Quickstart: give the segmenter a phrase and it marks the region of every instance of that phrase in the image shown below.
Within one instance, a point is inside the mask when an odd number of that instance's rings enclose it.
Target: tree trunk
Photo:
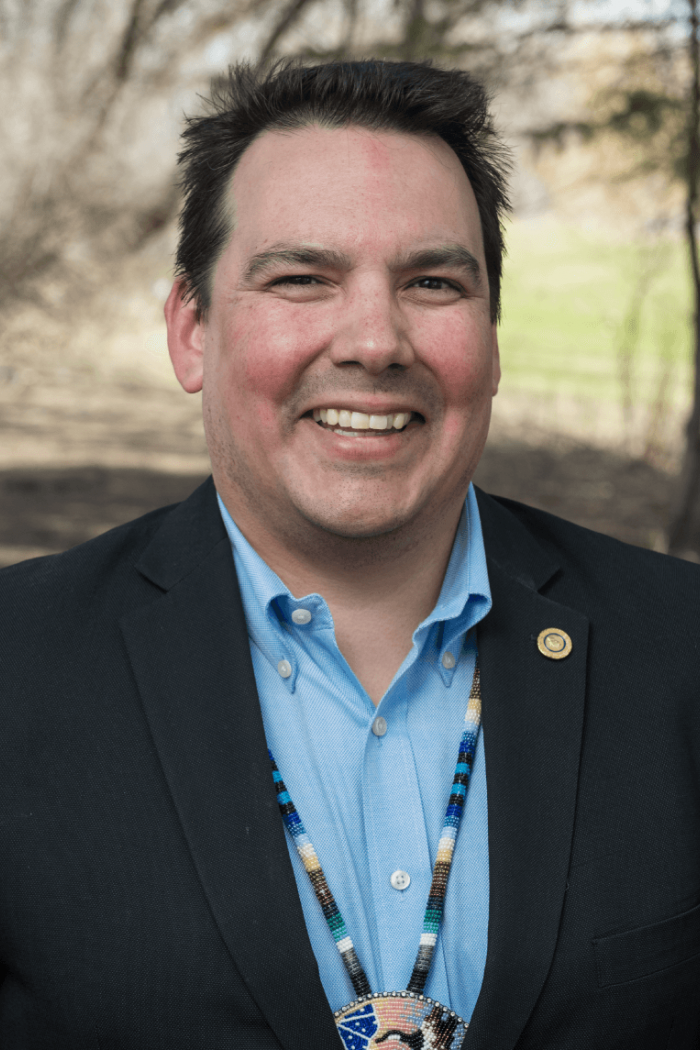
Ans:
[[[689,49],[692,81],[688,123],[688,147],[686,173],[686,204],[685,231],[691,266],[693,305],[693,319],[692,330],[694,358],[694,372],[692,408],[687,427],[686,444],[676,507],[669,529],[669,553],[700,560],[700,271],[696,231],[698,182],[700,171],[700,142],[699,131],[700,109],[700,51],[698,25],[698,0],[688,0],[690,12],[690,28]]]

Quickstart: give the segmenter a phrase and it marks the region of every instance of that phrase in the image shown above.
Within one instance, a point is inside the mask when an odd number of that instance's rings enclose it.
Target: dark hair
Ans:
[[[282,59],[267,70],[243,62],[230,68],[228,75],[213,88],[207,114],[189,119],[183,135],[185,148],[179,157],[184,195],[175,273],[185,280],[186,298],[194,298],[201,316],[209,309],[213,270],[230,237],[234,218],[225,198],[236,165],[257,136],[269,129],[289,130],[317,123],[330,127],[360,126],[372,130],[389,130],[418,135],[432,134],[441,137],[456,153],[470,181],[479,210],[490,291],[492,320],[500,316],[500,286],[504,248],[502,219],[509,206],[505,179],[510,167],[508,150],[498,138],[488,111],[488,99],[483,86],[464,71],[435,69],[428,61],[417,63],[373,60],[329,63],[307,67],[293,59]]]

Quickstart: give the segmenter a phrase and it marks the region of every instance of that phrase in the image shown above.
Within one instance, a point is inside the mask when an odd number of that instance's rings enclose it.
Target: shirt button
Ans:
[[[442,657],[442,661],[443,667],[447,669],[451,669],[455,667],[456,661],[454,656],[451,651],[446,651]]]
[[[392,874],[390,878],[391,886],[395,889],[401,891],[405,890],[409,886],[411,879],[408,873],[399,869]]]
[[[307,624],[311,621],[312,617],[311,613],[306,609],[297,609],[292,612],[292,619],[295,624],[302,625]]]
[[[385,735],[387,731],[387,722],[383,717],[379,716],[372,722],[372,731],[377,737],[381,737]]]
[[[292,669],[291,665],[288,660],[283,659],[278,662],[277,669],[281,677],[286,678],[290,677],[292,673]]]

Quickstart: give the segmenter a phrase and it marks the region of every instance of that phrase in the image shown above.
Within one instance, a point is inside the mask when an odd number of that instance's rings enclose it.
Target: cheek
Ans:
[[[479,414],[479,407],[490,403],[492,392],[492,376],[493,364],[491,326],[484,323],[482,318],[458,312],[450,316],[442,316],[439,328],[432,326],[428,337],[427,330],[422,334],[431,350],[424,355],[424,359],[442,389],[446,411],[445,426],[447,433],[457,432]]]
[[[271,416],[298,386],[301,375],[330,341],[331,331],[327,318],[321,317],[322,312],[305,310],[288,303],[273,301],[266,304],[265,310],[250,309],[237,311],[222,334],[223,358],[225,362],[225,383],[231,399],[241,402],[258,402],[258,410]]]

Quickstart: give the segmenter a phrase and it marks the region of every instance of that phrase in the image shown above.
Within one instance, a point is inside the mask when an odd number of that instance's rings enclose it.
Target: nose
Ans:
[[[371,375],[379,375],[391,367],[404,369],[410,366],[415,358],[406,323],[392,287],[384,276],[360,280],[347,294],[331,346],[331,358],[336,365],[359,364]]]

